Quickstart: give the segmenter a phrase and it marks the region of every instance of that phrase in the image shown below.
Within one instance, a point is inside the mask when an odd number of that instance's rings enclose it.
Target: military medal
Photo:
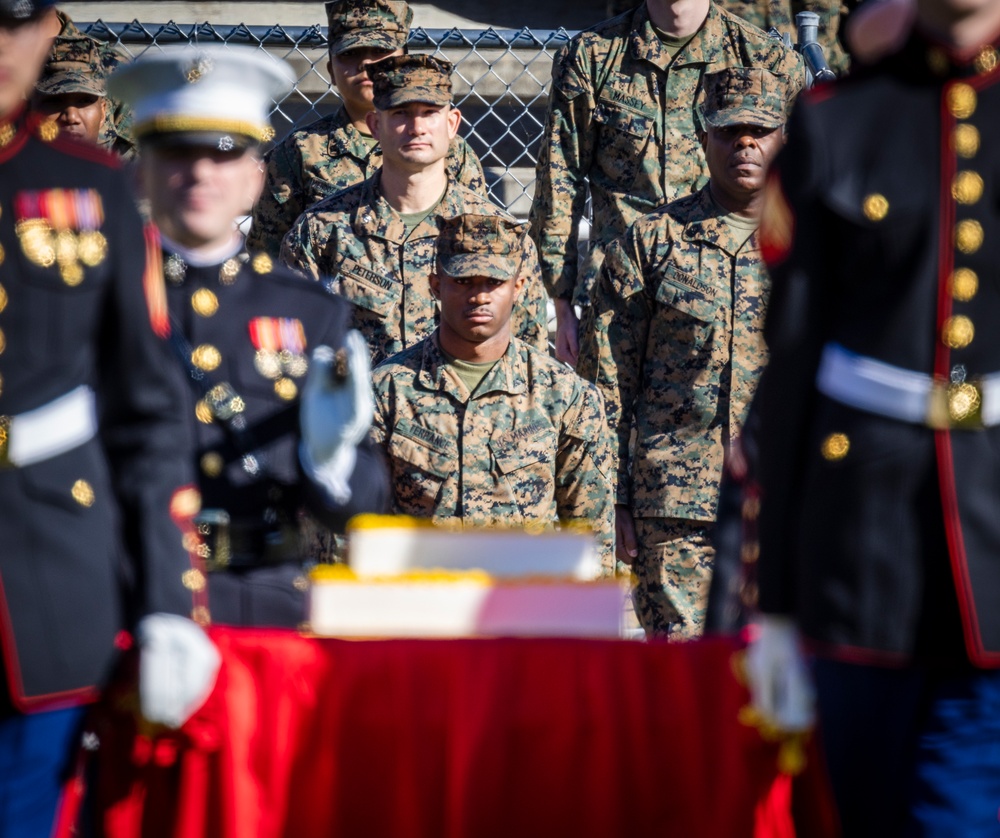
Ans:
[[[302,322],[294,318],[273,318],[261,317],[252,319],[249,325],[250,338],[255,348],[254,366],[261,375],[276,382],[280,379],[288,382],[279,390],[276,385],[276,390],[279,394],[292,392],[288,385],[294,383],[284,376],[301,377],[308,370],[308,361],[305,355],[306,341]]]
[[[84,266],[95,267],[107,257],[107,242],[100,230],[104,220],[103,207],[100,195],[92,189],[71,190],[53,189],[21,192],[15,198],[15,230],[25,255],[32,263],[45,268],[57,263],[61,279],[70,287],[78,285],[84,280]]]

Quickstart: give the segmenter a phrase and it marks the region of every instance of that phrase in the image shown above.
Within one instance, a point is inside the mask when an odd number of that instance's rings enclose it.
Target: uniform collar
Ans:
[[[352,123],[345,106],[341,105],[332,115],[330,129],[328,136],[328,153],[331,158],[337,158],[349,156],[361,161],[366,161],[372,153],[378,149],[377,145],[373,146],[365,142],[362,134]]]
[[[426,389],[450,395],[463,402],[470,398],[466,386],[450,368],[440,348],[439,339],[439,330],[436,329],[424,343],[418,382]],[[524,362],[517,348],[516,341],[512,336],[506,352],[483,379],[477,389],[477,396],[498,392],[514,395],[525,392],[527,388],[527,377]]]
[[[719,60],[723,35],[719,13],[713,1],[710,5],[707,18],[688,43],[678,52],[673,60],[675,66],[699,64],[710,65]],[[631,53],[634,58],[648,61],[665,71],[670,65],[672,60],[650,19],[644,2],[635,10],[630,38]]]
[[[352,226],[355,233],[360,239],[371,235],[401,246],[406,239],[406,227],[401,217],[381,194],[379,186],[381,174],[380,170],[363,182],[361,199],[353,214]],[[445,192],[435,211],[426,218],[410,233],[409,240],[436,236],[439,231],[439,218],[450,217],[461,214],[463,209],[454,183],[449,176]]]
[[[693,219],[685,223],[683,234],[684,241],[698,241],[705,242],[733,256],[743,247],[746,240],[733,234],[732,228],[723,220],[727,212],[717,204],[710,194],[710,187],[707,183],[696,195],[697,200],[693,207]],[[756,233],[752,237],[753,241],[746,251],[756,249]]]

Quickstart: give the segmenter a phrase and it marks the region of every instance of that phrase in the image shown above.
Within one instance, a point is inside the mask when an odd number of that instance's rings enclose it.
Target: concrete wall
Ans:
[[[59,5],[76,20],[102,19],[110,23],[139,19],[143,22],[165,22],[171,20],[180,23],[209,22],[256,25],[282,24],[288,26],[302,26],[325,22],[323,0],[304,2],[234,2],[230,0],[179,2],[160,0],[153,2],[133,2],[129,0],[106,0],[102,2],[64,2]],[[429,28],[522,28],[557,29],[561,27],[573,30],[584,28],[606,17],[608,0],[494,0],[438,0],[437,3],[411,3],[414,13],[414,25]]]

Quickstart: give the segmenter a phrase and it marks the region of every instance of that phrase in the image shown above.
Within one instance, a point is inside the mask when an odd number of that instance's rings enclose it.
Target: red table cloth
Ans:
[[[731,672],[735,642],[724,639],[679,644],[559,639],[502,639],[345,641],[304,637],[288,631],[212,629],[224,661],[210,700],[178,733],[153,739],[138,735],[128,715],[106,715],[98,725],[96,804],[103,834],[115,838],[239,838],[391,836],[395,838],[457,838],[674,835],[689,838],[792,838],[791,779],[778,773],[777,748],[737,719],[749,696]],[[795,796],[810,825],[798,834],[831,835],[833,818],[813,750]]]

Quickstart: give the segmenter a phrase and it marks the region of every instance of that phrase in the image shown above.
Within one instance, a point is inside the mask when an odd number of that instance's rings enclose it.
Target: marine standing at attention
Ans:
[[[538,247],[544,285],[555,304],[557,318],[556,357],[575,366],[578,354],[578,321],[574,306],[586,305],[607,245],[639,217],[703,187],[709,176],[698,133],[702,77],[730,67],[762,68],[785,77],[794,95],[805,82],[805,66],[797,53],[709,0],[646,0],[633,9],[576,35],[554,58],[547,122],[538,155],[535,195],[531,210],[532,235]],[[579,268],[578,227],[583,216],[588,189],[592,204],[591,252]]]
[[[267,254],[247,254],[234,221],[252,204],[262,181],[258,146],[269,130],[267,110],[292,84],[291,68],[254,49],[210,45],[148,52],[110,77],[110,91],[134,107],[141,190],[162,235],[161,274],[166,281],[175,371],[185,382],[184,410],[196,442],[195,465],[204,502],[198,523],[208,575],[191,574],[189,587],[205,596],[213,623],[296,627],[304,618],[307,564],[324,558],[300,537],[313,529],[305,508],[338,531],[355,512],[380,511],[388,490],[378,454],[366,441],[367,423],[334,422],[363,411],[371,401],[366,348],[360,337],[346,344],[352,362],[329,410],[328,439],[300,439],[298,398],[309,373],[327,380],[331,360],[324,351],[319,362],[309,357],[317,347],[344,348],[350,307],[315,284],[273,263]]]
[[[200,502],[191,481],[190,442],[165,337],[169,334],[164,289],[148,257],[150,247],[116,158],[97,148],[61,138],[57,127],[25,107],[49,51],[54,10],[45,0],[0,0],[0,509],[0,643],[4,669],[0,684],[0,833],[8,838],[35,838],[51,834],[65,772],[79,740],[85,706],[96,699],[130,630],[136,629],[145,672],[157,670],[149,646],[150,626],[165,626],[174,641],[200,658],[169,684],[169,693],[185,705],[204,694],[214,678],[213,647],[190,616],[201,617],[198,598],[181,583],[195,568],[182,542]],[[144,678],[139,690],[144,707],[156,721],[163,718],[150,710],[151,682]]]
[[[710,180],[702,189],[634,222],[624,236],[609,246],[582,337],[579,372],[602,390],[611,428],[616,432],[616,526],[618,559],[632,566],[638,582],[633,599],[641,623],[647,632],[692,639],[702,633],[714,555],[711,542],[725,450],[740,431],[767,355],[761,329],[771,286],[756,242],[767,168],[782,145],[790,91],[787,78],[759,69],[732,68],[705,76],[701,120]]]
[[[608,477],[611,454],[601,398],[596,389],[544,353],[511,335],[511,312],[526,283],[523,242],[527,227],[499,216],[470,214],[443,221],[430,283],[441,308],[441,323],[430,336],[381,364],[374,372],[376,403],[372,437],[384,450],[391,466],[394,512],[442,520],[455,519],[478,526],[556,525],[567,521],[583,522],[594,530],[605,569],[613,572],[612,501]]]
[[[367,115],[368,125],[383,150],[383,166],[367,179],[314,206],[301,215],[284,240],[281,259],[354,304],[353,324],[368,340],[374,364],[420,341],[434,330],[439,320],[438,305],[430,293],[429,278],[434,269],[437,242],[443,220],[469,213],[513,220],[508,213],[451,178],[446,163],[449,146],[460,124],[460,113],[452,104],[452,64],[427,55],[398,55],[368,66],[373,84],[375,111]],[[528,238],[522,242],[525,286],[514,307],[513,333],[543,351],[547,348],[546,300],[533,243]]]
[[[247,247],[277,257],[285,234],[304,210],[323,199],[370,177],[382,164],[382,149],[366,123],[366,117],[373,109],[372,81],[365,68],[386,57],[404,54],[413,13],[404,0],[332,0],[326,3],[329,49],[328,72],[343,102],[333,113],[291,133],[265,156],[267,174],[262,194],[255,209]],[[487,198],[486,184],[479,159],[463,138],[457,133],[450,142],[446,162],[449,178]]]

